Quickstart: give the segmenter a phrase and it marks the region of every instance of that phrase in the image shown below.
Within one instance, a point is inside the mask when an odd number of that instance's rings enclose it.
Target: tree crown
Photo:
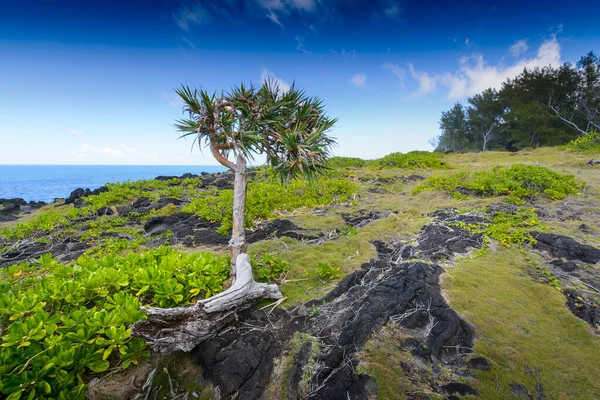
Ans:
[[[181,137],[194,136],[194,144],[208,146],[216,159],[222,164],[232,169],[236,166],[228,157],[232,154],[251,160],[258,154],[266,154],[267,164],[271,165],[284,181],[301,175],[311,180],[326,170],[326,161],[336,140],[326,133],[332,128],[336,121],[326,115],[322,101],[315,97],[310,97],[293,85],[289,90],[283,91],[275,81],[266,81],[260,87],[241,85],[226,92],[209,94],[206,90],[192,89],[186,85],[175,90],[184,103],[183,110],[189,118],[176,121],[176,128],[183,133]]]

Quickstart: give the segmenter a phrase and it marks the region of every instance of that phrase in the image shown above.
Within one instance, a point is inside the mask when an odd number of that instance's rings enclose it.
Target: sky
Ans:
[[[174,89],[184,84],[214,91],[227,90],[241,82],[259,84],[267,77],[278,80],[282,88],[293,83],[325,102],[328,114],[339,119],[331,133],[338,141],[333,154],[373,159],[395,151],[432,150],[428,140],[440,134],[438,124],[441,112],[489,87],[499,88],[502,81],[532,67],[574,62],[591,50],[600,51],[599,2],[511,1],[431,1],[413,2],[397,0],[225,0],[215,1],[173,0],[140,2],[105,0],[0,0],[0,164],[90,164],[215,165],[209,150],[192,149],[190,140],[179,139],[173,123],[184,115]]]

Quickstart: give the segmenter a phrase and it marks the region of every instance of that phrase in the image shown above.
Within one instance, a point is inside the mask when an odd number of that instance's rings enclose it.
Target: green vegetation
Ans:
[[[340,268],[333,267],[330,263],[321,262],[317,264],[317,273],[320,278],[326,280],[333,280],[339,278],[341,272]]]
[[[592,154],[593,153],[600,153],[600,133],[596,130],[594,130],[573,140],[561,147],[564,149],[571,149],[579,152]]]
[[[83,201],[90,204],[80,208],[68,208],[60,210],[50,210],[39,214],[33,219],[25,223],[20,223],[14,226],[0,229],[0,236],[11,240],[26,238],[38,233],[50,232],[62,228],[71,227],[77,224],[80,220],[96,213],[102,208],[118,205],[142,197],[147,197],[152,200],[157,200],[164,197],[182,198],[196,196],[199,192],[198,187],[202,185],[202,180],[195,178],[182,179],[174,178],[169,180],[142,180],[133,182],[115,183],[106,184],[108,191],[84,197]],[[167,206],[160,210],[155,210],[149,215],[167,215],[176,211],[171,207]],[[126,220],[106,218],[102,224],[110,224],[113,228]],[[99,226],[97,231],[106,227],[108,226]]]
[[[330,168],[342,168],[359,167],[363,167],[371,163],[367,160],[359,158],[353,157],[342,157],[336,156],[329,159],[327,163]]]
[[[256,257],[252,263],[252,267],[255,272],[256,278],[258,281],[274,283],[279,283],[285,279],[289,270],[289,263],[277,258],[270,254],[263,254],[260,258]]]
[[[248,183],[245,221],[246,227],[250,228],[260,221],[274,218],[277,211],[291,211],[302,207],[313,208],[320,205],[327,205],[333,203],[341,203],[349,201],[358,191],[358,186],[346,179],[323,177],[313,184],[300,180],[293,180],[286,185],[281,185],[272,178],[268,178],[261,182],[252,182]],[[233,190],[223,190],[219,191],[208,191],[182,208],[183,212],[195,214],[204,219],[222,224],[218,231],[224,235],[231,231],[232,221]]]
[[[284,360],[284,367],[282,384],[283,390],[287,390],[287,385],[289,374],[293,364],[295,355],[305,343],[310,343],[310,353],[302,371],[302,375],[299,384],[299,395],[306,395],[309,391],[311,384],[311,379],[316,372],[319,353],[323,346],[319,339],[311,336],[305,333],[296,332],[291,341],[291,346]],[[285,396],[283,398],[287,399],[289,397]]]
[[[569,63],[558,66],[548,66],[541,68],[526,69],[513,79],[507,79],[499,90],[487,89],[469,98],[467,107],[457,102],[449,111],[443,112],[439,123],[442,134],[431,142],[438,151],[505,149],[513,151],[533,147],[562,145],[600,128],[600,61],[593,51],[587,54],[574,66]],[[575,145],[589,151],[599,147],[597,139],[596,144],[589,147],[582,142]]]
[[[564,295],[549,285],[536,282],[529,277],[529,272],[542,262],[538,257],[518,249],[501,249],[473,259],[463,258],[443,278],[442,283],[452,306],[475,326],[478,338],[474,347],[474,353],[485,357],[491,364],[490,371],[475,371],[478,381],[473,384],[481,391],[481,399],[511,398],[510,383],[526,385],[530,393],[535,394],[537,382],[542,384],[547,398],[566,399],[570,398],[593,399],[600,397],[597,375],[598,354],[600,354],[600,337],[591,333],[589,325],[576,317],[566,308]]]
[[[462,172],[446,175],[432,176],[412,191],[413,195],[425,190],[441,190],[451,193],[454,198],[465,198],[467,193],[482,196],[507,196],[506,200],[516,204],[523,204],[527,200],[532,200],[544,194],[551,199],[556,200],[564,199],[568,194],[577,194],[584,185],[576,180],[573,175],[560,174],[544,167],[534,165],[516,164],[510,167],[497,166],[487,171],[479,171],[472,173]]]
[[[424,151],[412,151],[404,154],[399,152],[392,153],[374,161],[373,165],[383,168],[423,169],[445,169],[449,168],[441,153],[436,153]]]
[[[474,371],[478,380],[448,375],[451,369],[434,367],[413,356],[404,343],[406,332],[390,323],[374,334],[357,355],[361,363],[356,369],[377,379],[378,398],[410,398],[419,393],[436,399],[431,389],[447,382],[461,381],[480,389],[482,398],[509,398],[511,383],[523,383],[534,396],[538,376],[548,398],[599,398],[600,388],[592,372],[597,364],[600,344],[588,326],[568,311],[561,288],[575,286],[582,294],[577,307],[583,307],[594,293],[582,284],[554,276],[546,263],[527,244],[536,243],[529,231],[546,231],[570,236],[583,243],[599,247],[595,218],[600,212],[600,169],[584,167],[592,134],[572,142],[566,149],[544,148],[515,153],[490,151],[475,153],[422,156],[444,162],[444,171],[425,161],[417,167],[426,180],[418,182],[402,178],[415,163],[382,166],[374,162],[334,157],[329,174],[310,184],[295,179],[283,186],[267,169],[258,169],[248,186],[247,228],[257,228],[269,218],[289,218],[306,235],[323,235],[311,242],[282,237],[264,239],[249,246],[256,281],[278,283],[286,300],[278,306],[290,308],[301,302],[324,297],[339,280],[376,256],[373,240],[412,242],[433,211],[451,206],[484,219],[480,223],[442,222],[483,236],[484,249],[444,264],[446,272],[439,277],[452,307],[475,326],[477,335],[473,355],[484,355],[491,364],[491,371]],[[153,215],[171,215],[182,210],[172,204],[143,214],[96,216],[98,208],[129,204],[142,195],[154,201],[171,195],[183,201],[183,209],[221,224],[221,233],[231,228],[232,191],[198,187],[202,182],[173,180],[109,185],[109,193],[84,199],[92,205],[81,208],[51,205],[22,218],[23,223],[1,223],[0,251],[8,251],[17,243],[31,241],[58,243],[73,236],[94,246],[77,261],[66,265],[46,256],[32,264],[25,263],[0,270],[0,398],[83,398],[89,379],[123,377],[122,386],[129,384],[131,375],[156,361],[147,359],[147,347],[129,335],[128,326],[142,316],[139,305],[169,307],[188,304],[221,291],[229,271],[228,258],[196,252],[205,249],[176,246],[189,255],[167,248],[145,251],[159,242],[145,235],[141,225]],[[318,361],[319,340],[304,335],[293,340],[275,368],[278,380],[269,383],[275,398],[285,398],[285,379],[295,353],[306,340],[315,340],[311,360]],[[348,218],[374,211],[390,215],[357,228],[347,224]],[[157,370],[153,383],[168,397],[169,380],[175,377],[170,367],[168,374]],[[322,318],[323,308],[316,306],[307,309],[308,317]],[[503,202],[535,204],[516,207],[501,207]],[[585,195],[574,197],[585,185],[574,177],[586,179]],[[225,245],[213,249],[224,254]],[[382,159],[401,158],[393,154]],[[591,231],[579,229],[585,223]],[[423,158],[417,152],[413,160]]]
[[[74,265],[62,265],[48,253],[32,264],[26,262],[0,270],[0,330],[2,337],[0,352],[0,391],[12,400],[21,398],[50,399],[84,399],[88,374],[104,372],[111,367],[124,370],[150,354],[142,340],[131,337],[129,326],[144,317],[140,305],[172,307],[211,296],[221,291],[229,270],[229,258],[206,253],[190,255],[177,252],[164,246],[141,254],[132,253],[126,256],[108,256],[98,259],[80,257]]]
[[[202,181],[197,178],[189,178],[181,180],[176,178],[168,180],[141,180],[132,182],[116,183],[106,183],[108,191],[89,196],[83,198],[84,202],[91,203],[83,209],[96,211],[101,208],[121,204],[127,200],[132,200],[141,197],[147,197],[152,200],[157,200],[162,197],[180,198],[186,194],[190,195],[195,193],[197,187],[202,186]]]
[[[529,233],[531,229],[540,229],[541,225],[537,215],[534,209],[522,209],[513,214],[504,212],[494,212],[491,223],[484,228],[483,232],[485,236],[497,240],[503,247],[510,247],[514,244],[521,247],[524,243],[535,244],[536,240]]]

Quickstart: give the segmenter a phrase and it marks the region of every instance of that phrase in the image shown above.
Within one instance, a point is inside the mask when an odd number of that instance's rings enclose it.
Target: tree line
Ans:
[[[457,102],[450,110],[443,112],[439,123],[441,135],[429,141],[437,151],[451,151],[504,149],[515,151],[527,147],[553,146],[563,144],[593,130],[600,130],[600,60],[592,51],[585,55],[574,65],[567,63],[557,67],[547,66],[542,68],[524,69],[522,73],[512,79],[507,79],[498,90],[490,88],[467,99],[466,105]]]

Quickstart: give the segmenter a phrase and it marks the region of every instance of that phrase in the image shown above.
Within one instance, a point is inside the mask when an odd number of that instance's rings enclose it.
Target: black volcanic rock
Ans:
[[[530,234],[535,238],[537,242],[534,246],[535,249],[550,252],[554,257],[563,258],[570,260],[579,260],[586,263],[595,264],[600,262],[600,249],[588,245],[582,244],[569,237],[550,233],[538,232],[535,231]]]
[[[109,190],[106,186],[102,186],[94,190],[90,190],[89,188],[84,189],[82,188],[78,188],[71,192],[70,196],[65,199],[65,204],[82,204],[82,202],[77,202],[77,200],[81,200],[84,197],[92,195],[96,195]]]

